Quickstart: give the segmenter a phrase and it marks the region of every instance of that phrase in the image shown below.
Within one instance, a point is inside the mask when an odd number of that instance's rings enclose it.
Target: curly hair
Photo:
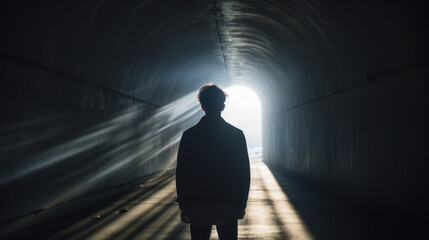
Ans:
[[[222,108],[227,96],[228,96],[227,93],[223,91],[222,87],[219,86],[212,83],[207,83],[200,87],[197,97],[202,107],[203,107],[206,112],[212,112],[221,111]]]

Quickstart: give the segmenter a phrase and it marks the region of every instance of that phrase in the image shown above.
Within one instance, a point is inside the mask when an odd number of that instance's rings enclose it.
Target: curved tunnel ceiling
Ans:
[[[252,88],[261,99],[264,159],[273,164],[365,197],[371,198],[407,209],[411,206],[419,207],[423,198],[420,183],[428,175],[420,165],[427,160],[426,134],[427,82],[428,37],[425,1],[415,0],[374,1],[370,0],[132,0],[97,0],[53,1],[16,0],[0,2],[0,77],[3,81],[0,105],[2,110],[0,146],[0,187],[5,186],[3,205],[13,202],[1,219],[11,219],[63,200],[63,194],[70,199],[94,190],[105,189],[174,166],[180,133],[199,118],[195,95],[183,98],[206,82],[214,82],[226,86],[238,84]],[[151,104],[139,103],[135,99]]]
[[[363,76],[352,76],[353,62],[344,61],[344,56],[354,54],[357,60],[373,49],[367,47],[369,40],[356,26],[372,23],[370,18],[361,20],[349,12],[352,8],[355,12],[368,11],[377,12],[381,7],[368,2],[354,3],[308,1],[258,1],[254,0],[242,1],[225,0],[203,1],[166,0],[128,1],[93,1],[53,2],[15,1],[5,8],[2,21],[6,30],[2,37],[3,54],[30,61],[41,65],[139,98],[156,105],[164,105],[196,89],[202,84],[210,81],[226,86],[233,84],[242,84],[252,87],[260,96],[262,101],[276,101],[280,109],[337,89],[346,87],[362,80]],[[397,28],[395,34],[402,31],[406,28]],[[383,20],[376,23],[383,27]]]

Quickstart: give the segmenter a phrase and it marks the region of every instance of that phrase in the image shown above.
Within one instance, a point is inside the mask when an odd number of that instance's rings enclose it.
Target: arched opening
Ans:
[[[255,92],[247,87],[241,86],[232,86],[225,89],[228,95],[225,105],[225,109],[222,114],[222,117],[231,124],[239,128],[244,132],[246,139],[250,158],[253,160],[262,160],[262,134],[261,111],[261,103],[259,98]]]

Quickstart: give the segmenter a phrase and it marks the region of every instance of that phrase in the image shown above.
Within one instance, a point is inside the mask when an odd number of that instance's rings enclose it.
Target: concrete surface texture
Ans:
[[[304,240],[319,239],[399,239],[403,237],[416,240],[423,229],[412,228],[404,222],[394,221],[385,216],[381,217],[354,207],[348,203],[323,193],[318,192],[281,172],[273,172],[260,160],[251,162],[252,180],[245,219],[239,221],[239,239],[300,239]],[[72,239],[190,239],[189,225],[181,222],[179,216],[180,212],[178,206],[174,201],[176,197],[174,177],[170,174],[149,181],[133,192],[102,209],[93,212],[84,218],[56,233],[51,233],[49,240]],[[218,239],[215,226],[212,229],[211,239]],[[147,191],[152,184],[157,187]]]

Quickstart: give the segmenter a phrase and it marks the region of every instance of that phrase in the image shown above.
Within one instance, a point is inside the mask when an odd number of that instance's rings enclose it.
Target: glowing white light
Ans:
[[[262,146],[261,139],[261,104],[259,99],[257,95],[250,89],[246,87],[242,86],[233,86],[225,89],[225,91],[229,94],[225,103],[225,109],[222,113],[222,117],[228,122],[233,125],[241,129],[244,133],[246,137],[248,148],[256,148]]]

